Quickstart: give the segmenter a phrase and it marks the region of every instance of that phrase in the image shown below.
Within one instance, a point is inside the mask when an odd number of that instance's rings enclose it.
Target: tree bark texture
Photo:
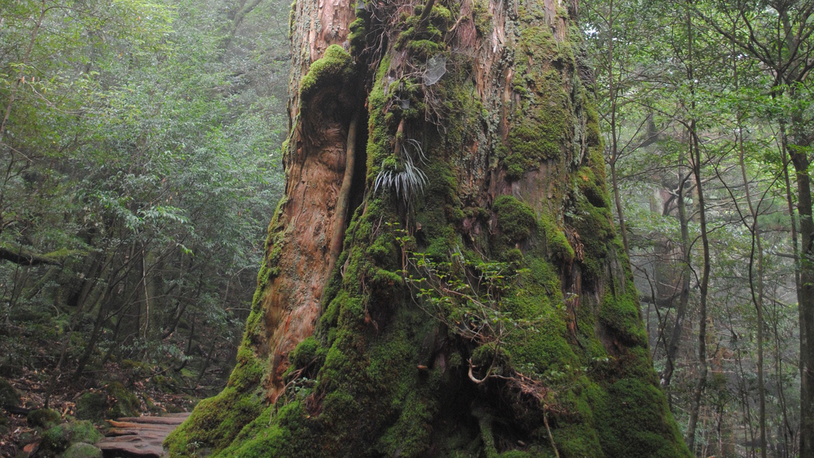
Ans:
[[[654,374],[628,262],[613,227],[597,118],[586,82],[591,72],[582,66],[575,5],[555,1],[433,1],[423,5],[411,0],[357,3],[346,0],[300,0],[293,6],[291,31],[294,61],[290,89],[290,136],[285,144],[286,192],[269,227],[266,254],[237,366],[222,394],[201,402],[189,420],[166,440],[173,455],[191,455],[202,445],[222,456],[497,456],[510,451],[515,456],[689,456]]]

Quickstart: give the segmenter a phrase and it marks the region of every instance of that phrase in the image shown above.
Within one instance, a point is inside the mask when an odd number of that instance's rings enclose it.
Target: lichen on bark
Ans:
[[[266,254],[237,366],[224,393],[203,403],[166,442],[174,456],[192,455],[202,446],[221,456],[505,456],[613,457],[618,456],[689,457],[654,376],[628,263],[615,235],[608,203],[598,129],[590,92],[578,75],[579,37],[573,36],[576,4],[565,9],[556,1],[435,0],[422,5],[410,0],[359,4],[302,0],[294,6],[291,135],[286,144],[287,194],[270,224]],[[429,60],[446,65],[441,80],[424,78]],[[362,109],[361,128],[354,142],[351,120]],[[335,232],[341,234],[341,254],[331,259]],[[436,287],[416,289],[422,275]],[[350,211],[336,210],[345,192]],[[349,152],[357,156],[351,171],[345,164]]]

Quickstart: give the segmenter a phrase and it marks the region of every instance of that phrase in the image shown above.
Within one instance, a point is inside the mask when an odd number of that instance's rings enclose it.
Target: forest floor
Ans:
[[[40,456],[60,456],[72,443],[94,443],[112,427],[109,421],[124,417],[157,416],[191,411],[199,400],[217,394],[224,386],[234,363],[235,348],[228,345],[189,345],[176,333],[148,347],[118,344],[110,351],[98,349],[79,377],[75,377],[84,340],[77,338],[63,362],[59,364],[62,349],[51,320],[25,320],[16,318],[10,323],[0,321],[0,457],[33,458]],[[176,348],[187,348],[179,353]]]
[[[190,411],[200,399],[212,394],[212,387],[197,387],[193,389],[181,389],[174,385],[157,383],[154,379],[167,376],[139,373],[126,365],[107,363],[103,370],[98,370],[75,381],[59,382],[48,400],[48,407],[59,413],[61,421],[67,421],[77,416],[77,403],[85,393],[107,393],[106,386],[117,382],[138,400],[125,416],[149,415],[156,416]],[[47,427],[32,424],[29,413],[45,407],[50,375],[43,371],[19,368],[12,378],[5,374],[4,378],[16,391],[20,400],[14,405],[4,404],[0,416],[4,415],[8,422],[4,428],[0,422],[0,456],[21,458],[37,456],[36,450]],[[110,428],[109,423],[100,418],[93,422],[97,430],[103,434]],[[107,404],[112,407],[118,401],[107,394]],[[110,410],[103,416],[107,419],[113,419],[115,410]],[[67,379],[71,373],[67,368],[64,372]]]

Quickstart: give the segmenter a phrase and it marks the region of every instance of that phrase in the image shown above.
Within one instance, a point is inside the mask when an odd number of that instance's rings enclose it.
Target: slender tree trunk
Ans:
[[[750,182],[747,176],[744,155],[743,135],[739,119],[738,138],[739,161],[746,199],[751,218],[751,227],[748,226],[752,239],[749,263],[749,281],[752,300],[755,307],[757,320],[757,359],[759,410],[760,445],[762,458],[766,458],[766,417],[764,371],[764,312],[763,251],[759,220],[759,207],[753,204],[750,188]],[[755,276],[755,261],[757,265],[757,272]]]
[[[692,272],[691,265],[691,242],[689,232],[689,220],[685,195],[686,186],[691,174],[682,175],[683,156],[679,164],[679,184],[676,197],[681,238],[681,269],[678,284],[680,288],[679,299],[675,314],[675,318],[665,351],[667,360],[665,368],[661,375],[661,385],[666,388],[670,386],[681,341],[682,332],[685,325],[686,314],[689,308],[690,284]]]
[[[699,288],[699,319],[698,352],[699,372],[691,401],[689,425],[687,431],[687,444],[690,450],[694,450],[696,426],[700,412],[702,397],[706,384],[708,370],[706,345],[707,335],[707,320],[708,314],[707,310],[710,263],[709,244],[706,220],[706,210],[701,175],[701,156],[695,130],[695,121],[691,121],[689,130],[690,136],[691,153],[693,157],[693,169],[697,185],[698,207],[702,247],[703,265]]]
[[[798,297],[800,324],[800,362],[801,384],[801,438],[800,457],[814,457],[814,355],[811,350],[811,336],[814,332],[814,261],[814,221],[812,217],[812,204],[809,169],[810,163],[808,156],[805,152],[791,150],[790,155],[796,174],[798,203],[797,208],[799,217],[801,246],[800,251],[800,286],[798,290]]]
[[[706,209],[701,167],[702,161],[695,117],[696,104],[695,100],[694,49],[694,42],[691,9],[693,0],[688,0],[687,5],[688,61],[688,70],[687,79],[690,83],[691,93],[690,109],[691,115],[687,130],[690,155],[692,159],[693,172],[696,183],[698,203],[698,210],[703,261],[702,272],[699,287],[699,319],[698,352],[699,372],[690,407],[690,417],[687,432],[687,446],[694,452],[696,426],[700,412],[702,397],[706,385],[708,370],[706,345],[707,341],[708,295],[710,268],[710,262],[709,241],[706,217]]]
[[[608,160],[611,172],[611,183],[613,196],[619,223],[619,229],[625,251],[628,256],[630,251],[623,208],[619,188],[616,165],[619,158],[618,138],[617,111],[617,93],[616,82],[614,78],[614,47],[615,43],[614,30],[614,22],[615,18],[614,5],[614,1],[610,0],[608,4],[608,9],[607,16],[608,20],[607,27],[609,32],[608,45],[608,92],[610,99],[610,131],[611,139],[609,160]]]

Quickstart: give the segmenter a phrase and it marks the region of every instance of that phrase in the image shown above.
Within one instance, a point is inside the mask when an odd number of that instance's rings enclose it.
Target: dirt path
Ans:
[[[162,445],[165,438],[191,414],[189,412],[158,417],[128,417],[109,421],[112,427],[104,439],[95,445],[102,450],[105,458],[120,457],[158,458],[167,456]]]

